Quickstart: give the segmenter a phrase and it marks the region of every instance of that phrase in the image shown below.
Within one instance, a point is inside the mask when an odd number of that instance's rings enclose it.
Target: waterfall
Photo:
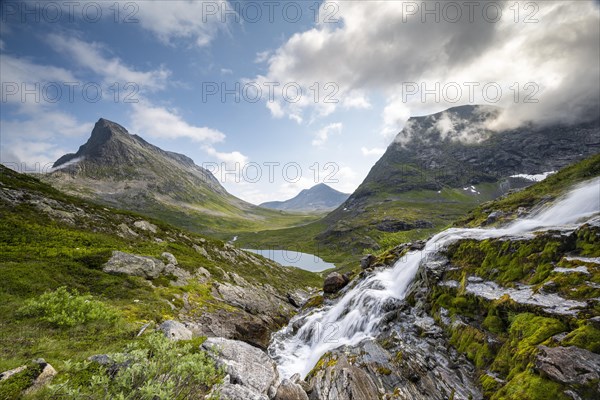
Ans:
[[[427,242],[423,250],[410,252],[391,267],[377,272],[367,277],[350,290],[334,304],[313,311],[306,315],[298,315],[291,320],[288,326],[273,335],[269,353],[277,363],[281,375],[287,378],[298,372],[303,378],[311,370],[323,354],[343,345],[353,346],[368,338],[375,337],[378,332],[386,302],[395,299],[403,299],[410,284],[413,280],[420,265],[449,244],[458,240],[472,238],[480,240],[490,238],[521,236],[535,232],[557,227],[569,227],[591,217],[600,212],[600,178],[596,178],[577,187],[548,207],[542,208],[529,217],[517,220],[503,228],[451,228],[436,235]]]

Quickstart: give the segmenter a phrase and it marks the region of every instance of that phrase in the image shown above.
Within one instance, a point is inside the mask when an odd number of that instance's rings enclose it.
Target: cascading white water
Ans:
[[[481,239],[508,236],[519,236],[536,231],[575,224],[600,212],[600,177],[580,185],[551,206],[540,210],[533,215],[516,221],[504,228],[476,229],[464,229],[452,228],[437,234],[427,242],[423,250],[410,252],[391,267],[369,276],[348,292],[333,305],[316,310],[307,315],[300,315],[291,320],[287,327],[274,334],[269,353],[277,363],[281,375],[286,378],[298,373],[303,377],[310,371],[323,354],[342,345],[354,346],[366,338],[374,337],[378,332],[386,301],[403,298],[421,263],[454,241],[470,238]],[[302,324],[294,334],[294,327]]]

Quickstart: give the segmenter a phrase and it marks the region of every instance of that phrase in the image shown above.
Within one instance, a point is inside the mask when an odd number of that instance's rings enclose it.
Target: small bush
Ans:
[[[197,347],[197,341],[181,342],[171,341],[159,333],[154,333],[129,345],[124,352],[108,355],[113,364],[102,366],[88,361],[77,363],[65,362],[66,374],[63,382],[49,387],[44,395],[53,398],[118,399],[127,400],[131,399],[168,400],[203,398],[215,384],[220,383],[224,374],[206,354]]]
[[[117,313],[100,301],[94,299],[89,295],[80,295],[76,289],[71,293],[63,286],[52,292],[47,292],[36,298],[27,300],[25,304],[18,312],[21,316],[38,318],[43,321],[60,328],[67,327],[71,327],[95,321],[102,321],[112,323],[118,319]]]

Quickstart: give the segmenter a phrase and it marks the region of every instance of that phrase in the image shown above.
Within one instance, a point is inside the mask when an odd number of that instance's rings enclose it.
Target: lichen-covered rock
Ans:
[[[151,231],[149,232],[155,233],[157,232],[157,228],[155,225],[148,222],[144,220],[140,220],[135,222],[134,221],[134,226],[139,229],[146,231]]]
[[[560,383],[566,384],[581,385],[585,386],[600,379],[600,355],[591,352],[574,346],[564,347],[556,347],[552,348],[544,346],[538,346],[540,351],[537,356],[535,364],[537,369],[552,379]]]
[[[310,400],[378,400],[380,397],[377,387],[370,376],[363,370],[349,363],[345,355],[341,354],[336,358],[326,361],[324,369],[317,371],[310,381],[313,388],[310,395]]]
[[[269,400],[268,396],[259,393],[245,386],[239,385],[237,384],[225,383],[216,387],[216,392],[218,392],[220,400]]]
[[[301,386],[295,383],[288,379],[284,379],[277,390],[274,400],[309,400],[308,396]]]
[[[188,340],[192,339],[192,331],[183,324],[179,322],[171,320],[167,320],[160,325],[158,329],[163,332],[166,337],[172,340]]]
[[[325,278],[323,287],[323,291],[330,294],[335,293],[340,290],[347,285],[349,281],[348,278],[336,272],[332,272]]]
[[[210,357],[214,359],[218,366],[224,366],[232,384],[242,386],[255,392],[259,395],[274,396],[279,385],[279,375],[274,361],[261,350],[244,342],[217,337],[218,338],[209,338],[202,344],[202,348],[207,351]]]
[[[160,255],[165,259],[166,259],[168,263],[176,266],[177,264],[178,266],[178,262],[175,256],[171,253],[167,252],[164,252]]]
[[[154,258],[135,255],[119,251],[113,251],[111,258],[108,261],[103,267],[104,272],[116,274],[123,274],[143,277],[149,279],[157,278],[164,271],[165,266],[161,261]]]

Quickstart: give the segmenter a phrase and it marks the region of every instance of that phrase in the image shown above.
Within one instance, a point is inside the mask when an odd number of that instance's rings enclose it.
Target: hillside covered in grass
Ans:
[[[119,351],[137,340],[136,336],[145,325],[149,333],[166,320],[182,321],[198,338],[216,335],[244,340],[265,348],[271,332],[286,322],[296,311],[289,298],[300,298],[322,282],[318,275],[295,268],[283,267],[260,256],[244,252],[220,241],[188,232],[156,220],[99,205],[64,194],[33,177],[19,174],[0,165],[0,275],[0,371],[11,369],[41,357],[58,369],[60,375],[69,362],[80,362],[93,355]],[[140,269],[127,271],[118,262],[119,256]],[[147,269],[148,265],[160,267],[158,272]],[[106,267],[112,259],[113,270]]]

